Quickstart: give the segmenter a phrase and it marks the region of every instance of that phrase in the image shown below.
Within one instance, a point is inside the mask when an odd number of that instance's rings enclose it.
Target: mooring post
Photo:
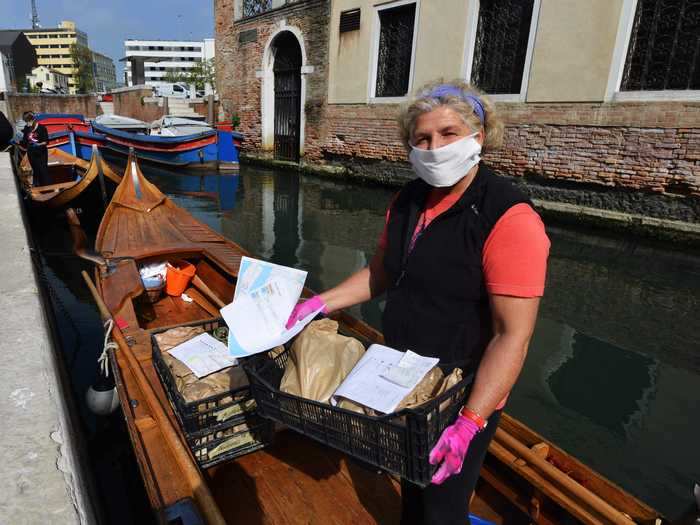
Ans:
[[[214,121],[214,96],[213,94],[209,94],[208,96],[207,94],[207,119],[208,123],[212,126],[214,126],[215,122]]]

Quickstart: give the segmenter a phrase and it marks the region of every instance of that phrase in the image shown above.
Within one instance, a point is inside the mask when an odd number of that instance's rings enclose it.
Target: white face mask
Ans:
[[[445,146],[431,150],[420,149],[413,146],[409,159],[418,176],[431,186],[438,187],[448,187],[453,185],[465,176],[471,168],[480,161],[481,144],[474,138],[479,133],[475,133]]]

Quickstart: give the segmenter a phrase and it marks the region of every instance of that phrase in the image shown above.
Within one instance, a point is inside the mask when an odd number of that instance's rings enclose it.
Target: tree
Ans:
[[[207,84],[211,85],[213,90],[216,91],[215,86],[215,82],[214,59],[208,59],[196,63],[188,72],[186,76],[187,78],[187,82],[195,85],[196,90],[204,90],[206,85]]]
[[[92,54],[88,47],[78,44],[71,44],[70,52],[74,67],[77,69],[76,76],[76,89],[78,93],[86,93],[94,91],[95,85]]]
[[[184,72],[167,71],[163,79],[165,82],[172,83],[188,83],[188,77]]]

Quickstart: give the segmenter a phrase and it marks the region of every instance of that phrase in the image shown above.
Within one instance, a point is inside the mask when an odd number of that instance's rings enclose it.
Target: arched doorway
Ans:
[[[300,46],[295,35],[288,31],[283,31],[273,40],[274,62],[273,68],[274,78],[274,146],[275,158],[287,160],[298,161],[300,149],[301,95],[301,77],[302,55]]]

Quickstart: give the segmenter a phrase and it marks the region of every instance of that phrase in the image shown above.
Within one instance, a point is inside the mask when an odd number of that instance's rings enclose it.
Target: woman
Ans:
[[[32,112],[25,112],[22,117],[26,124],[23,130],[22,148],[26,150],[30,164],[32,168],[33,182],[33,186],[43,186],[51,184],[48,168],[48,151],[47,147],[49,138],[46,127],[39,123]]]
[[[419,178],[408,183],[391,202],[383,235],[370,265],[333,288],[297,306],[290,317],[288,326],[320,307],[327,313],[369,300],[387,291],[387,299],[382,321],[387,346],[440,358],[440,365],[447,373],[456,366],[475,376],[472,389],[455,422],[445,429],[429,458],[432,464],[440,466],[426,489],[402,482],[402,524],[464,524],[468,514],[469,500],[506,399],[521,370],[535,323],[539,302],[543,291],[549,244],[543,224],[526,197],[480,162],[480,154],[500,146],[503,127],[487,97],[465,83],[430,84],[404,109],[398,121],[411,164]]]

